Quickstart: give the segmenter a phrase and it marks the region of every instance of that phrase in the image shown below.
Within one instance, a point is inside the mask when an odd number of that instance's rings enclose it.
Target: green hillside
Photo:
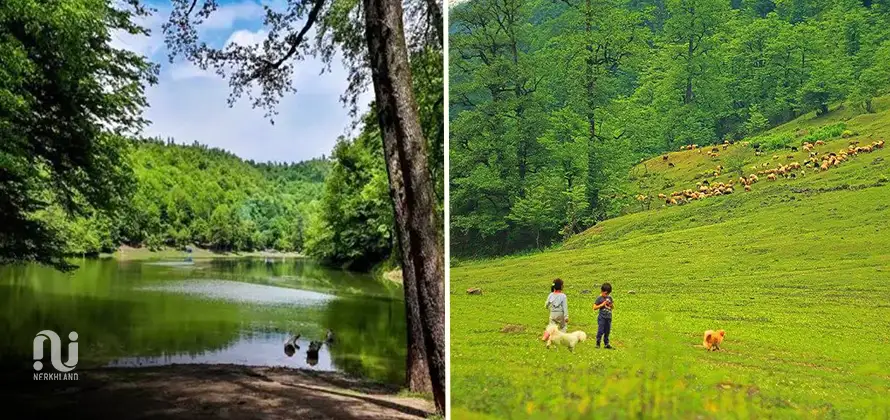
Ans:
[[[875,100],[876,113],[860,114],[842,106],[818,117],[809,114],[728,147],[715,159],[695,150],[670,153],[666,162],[660,155],[635,166],[629,178],[650,201],[628,209],[631,214],[604,221],[547,252],[465,263],[451,269],[452,400],[455,418],[513,417],[626,418],[888,418],[890,410],[890,268],[890,147],[859,154],[826,171],[808,169],[793,179],[761,180],[745,191],[667,206],[656,194],[696,188],[698,182],[727,182],[740,176],[729,168],[742,168],[746,177],[750,172],[806,160],[801,144],[823,135],[818,157],[847,148],[852,140],[862,145],[890,138],[890,98]],[[564,279],[570,308],[570,330],[584,329],[591,338],[572,354],[563,349],[547,351],[539,339],[547,321],[544,302],[555,277]],[[596,315],[590,308],[604,281],[614,285],[615,310],[612,338],[616,351],[595,349]],[[726,329],[723,351],[708,353],[700,345],[706,329]],[[844,130],[835,134],[820,128],[841,124]],[[483,295],[466,295],[469,287],[483,288]],[[753,145],[759,143],[765,154],[756,157]],[[723,165],[719,178],[712,172]]]
[[[823,156],[848,150],[853,145],[860,147],[890,138],[890,97],[883,97],[875,100],[876,113],[862,113],[841,104],[830,113],[820,116],[810,113],[751,138],[728,145],[702,145],[694,150],[672,152],[643,161],[632,169],[629,178],[639,202],[626,210],[632,212],[663,205],[665,200],[659,200],[658,194],[669,196],[674,192],[689,189],[697,190],[700,183],[735,182],[737,192],[744,191],[737,181],[740,176],[758,175],[759,181],[767,181],[764,171],[795,163],[805,164],[811,152],[815,152],[820,163]],[[752,192],[780,186],[834,188],[845,184],[866,181],[877,181],[881,173],[872,166],[872,154],[867,153],[852,157],[844,164],[831,168],[831,174],[822,174],[810,167],[803,173],[795,170],[794,179],[785,179],[774,184],[761,182],[751,186]],[[814,145],[813,151],[802,150],[803,142],[814,143],[821,140],[825,145]],[[708,156],[714,148],[719,156]],[[759,146],[762,153],[758,155],[754,146]]]
[[[91,208],[84,214],[66,214],[59,197],[52,198],[53,204],[35,214],[36,218],[47,221],[52,228],[58,231],[71,254],[89,254],[112,251],[122,244],[153,249],[194,245],[219,251],[246,251],[272,248],[283,251],[302,251],[305,240],[305,226],[310,203],[322,195],[324,183],[333,166],[331,161],[324,158],[295,163],[258,163],[243,160],[227,151],[199,144],[183,145],[157,139],[141,139],[130,141],[125,153],[127,165],[128,197],[116,212],[107,215]]]

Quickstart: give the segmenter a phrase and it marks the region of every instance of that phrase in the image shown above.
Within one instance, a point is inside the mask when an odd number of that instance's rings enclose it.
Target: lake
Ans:
[[[330,269],[308,259],[278,259],[246,258],[185,261],[120,261],[113,259],[71,260],[80,267],[70,274],[33,264],[0,266],[0,366],[33,370],[33,339],[40,330],[55,330],[67,344],[69,331],[77,332],[79,368],[110,366],[136,367],[186,363],[234,364],[254,366],[277,366],[339,372],[387,383],[402,384],[405,376],[406,332],[403,292],[398,285],[363,274]],[[323,345],[316,358],[307,355],[310,340],[324,340],[328,328],[335,334],[333,343]],[[285,352],[283,344],[299,333],[298,349],[292,356]],[[48,360],[49,344],[44,351]]]

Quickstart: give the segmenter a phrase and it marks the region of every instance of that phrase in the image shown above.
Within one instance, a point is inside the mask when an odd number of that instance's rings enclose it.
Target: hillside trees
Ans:
[[[319,199],[332,162],[326,159],[317,159],[291,164],[272,163],[251,164],[227,152],[197,144],[182,145],[155,139],[136,139],[129,141],[125,159],[132,172],[132,195],[111,218],[88,206],[84,214],[71,216],[62,211],[59,203],[52,202],[47,211],[35,213],[35,217],[48,223],[59,231],[63,251],[76,254],[90,254],[112,251],[122,244],[153,248],[168,247],[181,248],[191,244],[219,251],[247,251],[269,249],[284,251],[303,251],[310,202]],[[89,237],[98,238],[91,241],[84,241]]]
[[[888,90],[886,42],[890,39],[890,6],[879,2],[809,0],[740,2],[717,0],[672,0],[662,1],[578,0],[515,2],[511,0],[477,0],[455,6],[451,14],[451,218],[454,256],[492,255],[548,245],[636,205],[626,173],[638,160],[689,144],[705,145],[738,140],[809,112],[825,113],[832,104],[846,100],[868,112],[871,98]]]

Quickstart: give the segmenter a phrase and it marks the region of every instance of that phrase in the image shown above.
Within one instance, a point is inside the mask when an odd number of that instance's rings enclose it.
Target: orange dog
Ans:
[[[725,330],[719,330],[715,331],[711,330],[708,330],[704,332],[703,345],[708,351],[715,351],[720,349],[719,346],[725,338]]]

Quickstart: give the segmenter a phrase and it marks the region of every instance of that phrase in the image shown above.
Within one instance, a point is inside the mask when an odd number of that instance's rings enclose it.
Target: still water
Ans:
[[[406,330],[402,292],[397,285],[376,280],[370,275],[328,269],[310,260],[225,259],[185,261],[132,262],[109,259],[89,260],[72,261],[80,267],[72,273],[62,273],[36,265],[0,266],[0,366],[27,368],[33,364],[33,341],[36,333],[49,328],[65,338],[70,330],[78,333],[79,359],[78,368],[104,366],[136,367],[186,363],[233,364],[256,366],[283,366],[328,371],[338,371],[396,385],[404,381]],[[334,342],[322,346],[317,356],[306,353],[312,340],[323,341],[328,328],[334,332]],[[298,348],[291,356],[284,351],[284,344],[299,333]]]

